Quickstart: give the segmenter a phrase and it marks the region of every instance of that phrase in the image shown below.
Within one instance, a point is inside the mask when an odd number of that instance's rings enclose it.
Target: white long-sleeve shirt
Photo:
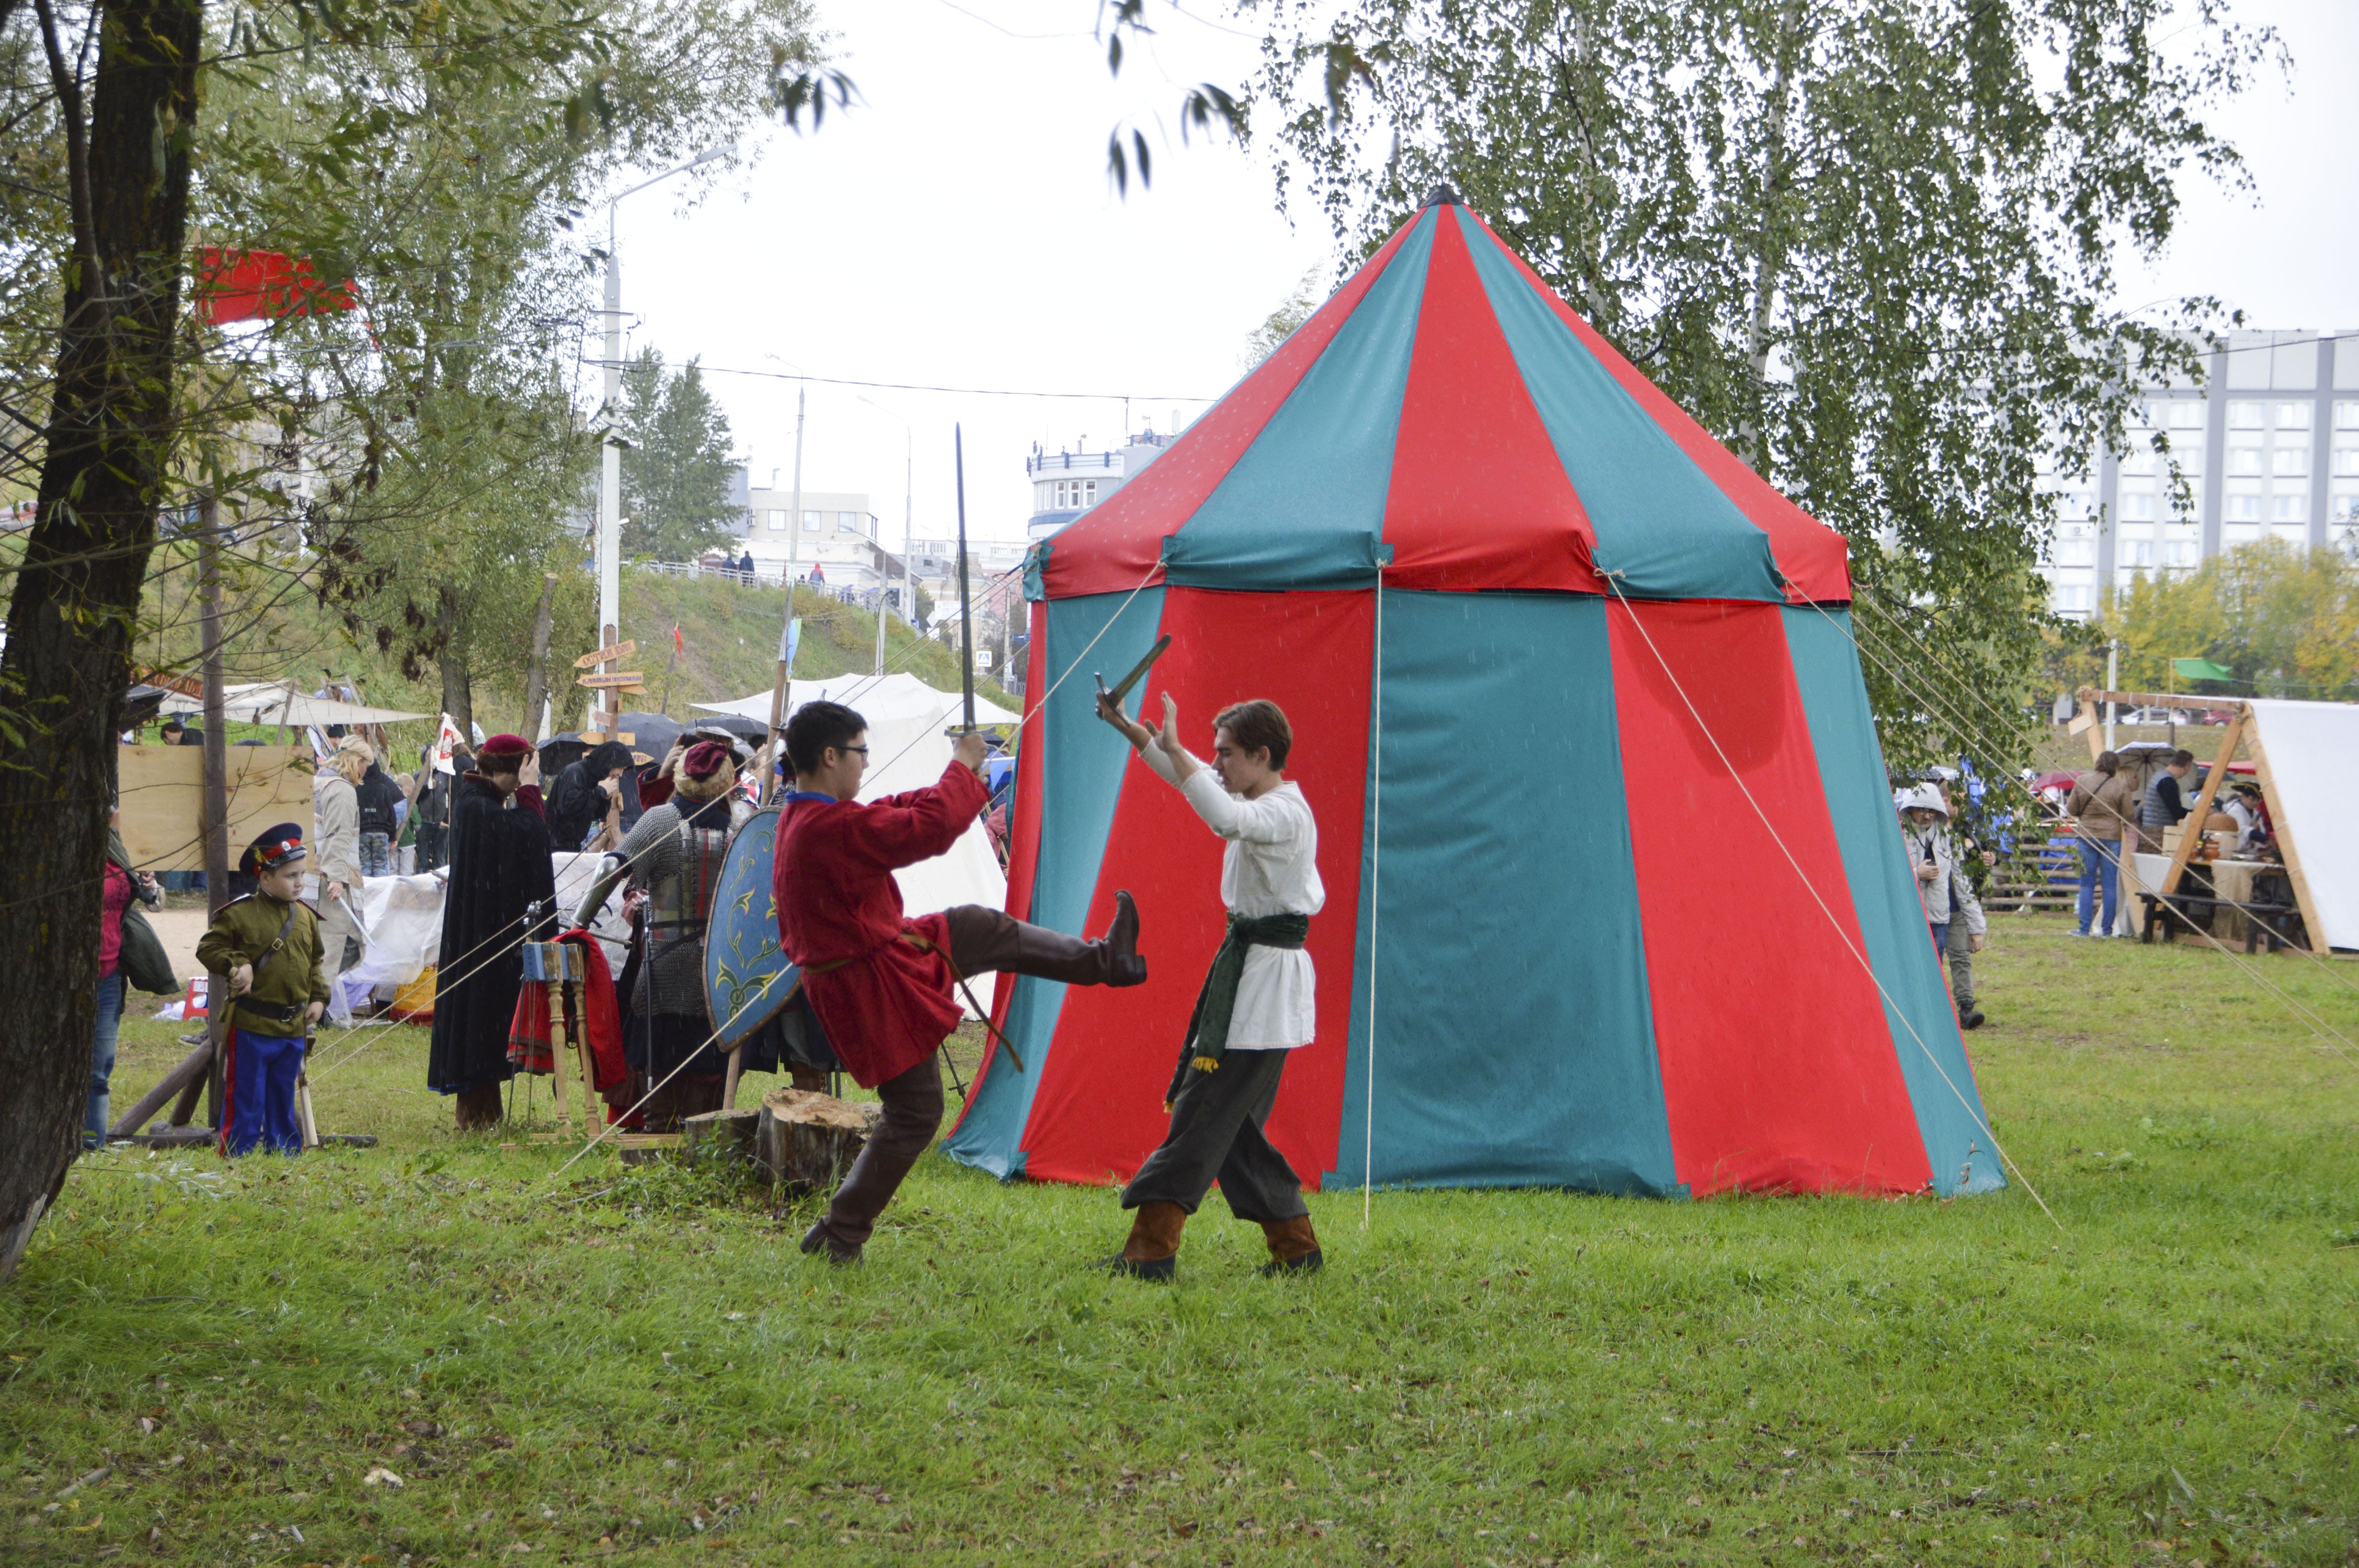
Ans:
[[[1300,786],[1289,780],[1252,801],[1227,792],[1212,768],[1200,762],[1180,789],[1185,799],[1212,830],[1226,840],[1219,891],[1226,909],[1252,919],[1288,912],[1315,916],[1324,905],[1324,890],[1315,864],[1318,829]],[[1245,955],[1226,1046],[1228,1050],[1291,1049],[1312,1043],[1315,1030],[1315,972],[1308,950],[1253,946]],[[1175,768],[1158,745],[1150,744],[1138,754],[1166,782],[1178,783]]]

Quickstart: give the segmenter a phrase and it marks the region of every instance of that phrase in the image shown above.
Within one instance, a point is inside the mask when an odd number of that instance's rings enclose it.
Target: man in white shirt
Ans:
[[[1213,761],[1207,766],[1179,741],[1177,703],[1166,693],[1160,733],[1129,719],[1111,697],[1100,698],[1100,716],[1125,733],[1145,763],[1177,788],[1211,829],[1226,841],[1220,886],[1229,927],[1200,993],[1168,1098],[1172,1121],[1166,1138],[1124,1191],[1123,1206],[1136,1212],[1124,1251],[1108,1265],[1117,1272],[1152,1281],[1173,1279],[1181,1230],[1217,1179],[1235,1217],[1263,1226],[1272,1259],[1264,1274],[1317,1271],[1323,1260],[1297,1174],[1264,1134],[1288,1051],[1311,1043],[1314,1033],[1314,974],[1306,942],[1309,918],[1323,907],[1324,891],[1315,865],[1318,830],[1301,789],[1282,775],[1293,737],[1285,714],[1266,699],[1234,704],[1216,716]]]

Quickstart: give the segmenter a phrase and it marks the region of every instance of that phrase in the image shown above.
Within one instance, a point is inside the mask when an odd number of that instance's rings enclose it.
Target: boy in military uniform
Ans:
[[[318,914],[300,899],[306,849],[298,826],[286,822],[266,831],[245,849],[237,869],[256,880],[257,892],[222,906],[197,948],[197,957],[211,973],[226,974],[234,1000],[226,1032],[228,1102],[220,1141],[224,1154],[242,1155],[262,1141],[277,1152],[297,1153],[303,1143],[295,1105],[309,1026],[318,1020],[331,993],[322,963],[323,945]]]

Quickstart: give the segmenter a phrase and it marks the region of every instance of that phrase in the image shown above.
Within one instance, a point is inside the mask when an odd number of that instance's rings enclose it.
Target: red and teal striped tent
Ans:
[[[1270,1130],[1297,1170],[1323,1185],[1541,1185],[1670,1195],[1753,1190],[1983,1191],[2004,1182],[1903,849],[1849,626],[1844,542],[1747,470],[1566,307],[1476,215],[1442,191],[1268,359],[1139,476],[1034,553],[1027,692],[1048,694],[1021,750],[1008,902],[1013,914],[1063,930],[1102,929],[1121,887],[1139,900],[1152,979],[1136,990],[1082,989],[1003,976],[995,1011],[1027,1068],[995,1052],[948,1148],[955,1158],[1001,1175],[1097,1183],[1127,1178],[1164,1131],[1162,1099],[1200,979],[1222,933],[1218,842],[1093,714],[1092,670],[1125,671],[1165,632],[1175,641],[1142,689],[1152,712],[1169,689],[1203,752],[1216,708],[1249,696],[1279,702],[1298,737],[1288,768],[1316,810],[1327,907],[1311,924],[1319,1035],[1289,1065]]]

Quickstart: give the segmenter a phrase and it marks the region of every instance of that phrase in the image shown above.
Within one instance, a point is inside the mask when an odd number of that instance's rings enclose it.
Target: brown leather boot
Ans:
[[[1147,966],[1136,948],[1139,920],[1136,905],[1127,891],[1117,892],[1117,910],[1104,937],[1090,942],[1045,928],[1027,925],[1015,928],[1015,964],[1016,972],[1073,984],[1125,987],[1145,983]]]
[[[1188,1213],[1174,1202],[1154,1201],[1142,1204],[1135,1213],[1133,1227],[1121,1253],[1105,1264],[1114,1273],[1146,1280],[1169,1282],[1176,1275],[1176,1255]]]
[[[1106,984],[1113,987],[1127,987],[1144,983],[1147,976],[1146,962],[1136,950],[1140,920],[1134,899],[1127,890],[1117,891],[1115,916],[1099,945],[1104,950],[1107,973]]]
[[[1266,1278],[1283,1274],[1317,1272],[1323,1265],[1323,1258],[1309,1215],[1290,1219],[1262,1222],[1272,1261],[1259,1271]]]
[[[496,1126],[503,1121],[505,1109],[502,1085],[491,1084],[462,1090],[454,1096],[454,1121],[458,1130],[465,1130]]]

